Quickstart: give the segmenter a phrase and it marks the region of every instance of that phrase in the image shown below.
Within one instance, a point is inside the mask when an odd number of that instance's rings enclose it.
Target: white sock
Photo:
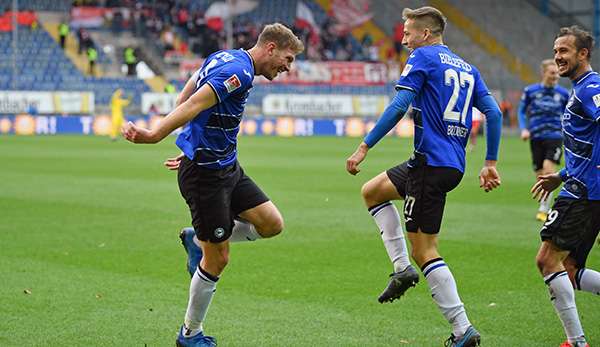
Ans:
[[[548,212],[550,209],[553,197],[553,192],[551,192],[546,199],[540,202],[539,211],[539,212],[548,213]]]
[[[256,231],[255,226],[248,222],[244,222],[235,219],[231,237],[229,239],[230,242],[254,241],[263,237]]]
[[[207,272],[198,267],[191,280],[189,295],[189,300],[184,322],[185,328],[184,335],[187,337],[195,336],[202,331],[202,323],[204,320],[214,293],[216,290],[216,284],[219,278],[219,277],[208,274]]]
[[[590,269],[583,268],[578,270],[575,277],[576,283],[576,289],[584,291],[590,292],[596,295],[600,295],[600,273],[594,270]]]
[[[456,283],[451,272],[445,263],[442,258],[436,258],[427,262],[423,267],[422,271],[428,283],[433,299],[437,304],[442,313],[449,323],[451,323],[453,328],[453,334],[457,337],[461,337],[471,325],[457,291]]]
[[[395,205],[391,202],[388,201],[369,208],[369,212],[373,217],[376,223],[379,228],[382,239],[387,252],[390,259],[393,264],[395,272],[400,272],[405,270],[410,264],[407,247],[402,228],[400,217]]]
[[[551,300],[561,321],[568,339],[569,343],[580,342],[584,342],[585,340],[584,333],[579,318],[575,302],[575,295],[573,287],[569,279],[566,271],[560,271],[544,277],[544,281],[548,285],[551,298]]]

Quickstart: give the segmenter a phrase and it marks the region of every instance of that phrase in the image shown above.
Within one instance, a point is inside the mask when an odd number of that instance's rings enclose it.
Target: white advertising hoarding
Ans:
[[[263,99],[263,113],[268,116],[376,116],[382,113],[389,101],[389,96],[353,95],[318,95],[270,94]]]
[[[89,114],[94,112],[94,92],[46,92],[24,91],[0,91],[0,114],[30,113],[35,114],[70,113],[71,114]]]
[[[153,104],[156,107],[158,112],[162,114],[167,114],[175,109],[176,99],[178,94],[160,93],[142,93],[142,103],[141,107],[142,109],[142,113],[147,114]]]

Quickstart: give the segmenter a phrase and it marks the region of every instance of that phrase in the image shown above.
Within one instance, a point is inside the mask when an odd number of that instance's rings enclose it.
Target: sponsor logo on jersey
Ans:
[[[402,77],[407,76],[411,69],[412,69],[413,65],[409,64],[406,64],[401,74]]]
[[[234,74],[224,82],[224,84],[228,92],[229,93],[230,93],[241,87],[241,83],[239,79],[236,74]]]
[[[597,94],[592,97],[594,103],[596,107],[600,107],[600,94]]]

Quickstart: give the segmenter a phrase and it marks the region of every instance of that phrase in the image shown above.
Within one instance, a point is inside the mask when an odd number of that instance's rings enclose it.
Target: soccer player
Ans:
[[[575,303],[574,288],[600,294],[600,272],[585,268],[585,262],[600,228],[600,124],[600,76],[589,66],[594,41],[591,35],[576,26],[561,28],[554,42],[554,59],[558,67],[558,72],[561,77],[567,77],[573,82],[573,89],[562,117],[562,130],[564,137],[566,167],[559,172],[540,176],[532,188],[533,198],[544,199],[564,181],[564,184],[557,197],[540,232],[542,243],[536,258],[537,265],[549,290],[552,302],[564,328],[568,340],[560,347],[580,347],[589,346],[586,341]]]
[[[418,275],[410,263],[398,213],[391,200],[404,199],[404,211],[405,223],[412,249],[412,257],[420,268],[429,286],[433,298],[444,316],[452,326],[452,333],[445,346],[477,346],[480,342],[480,335],[470,322],[457,291],[457,286],[450,270],[437,249],[438,237],[447,193],[455,188],[462,179],[465,166],[465,151],[471,126],[472,108],[476,107],[486,115],[487,133],[487,153],[484,166],[480,172],[480,185],[487,193],[500,185],[500,178],[496,166],[501,130],[501,112],[496,102],[490,94],[477,69],[452,52],[443,42],[442,35],[447,21],[440,11],[432,7],[422,7],[415,10],[404,8],[405,32],[403,43],[412,51],[396,87],[398,93],[379,119],[376,125],[346,162],[346,169],[353,176],[360,171],[358,167],[369,151],[402,117],[410,104],[415,125],[414,152],[409,160],[378,175],[366,183],[362,188],[363,199],[380,230],[385,247],[394,265],[394,273],[388,286],[379,299],[381,303],[401,296],[407,289],[418,281]]]
[[[533,167],[536,177],[556,172],[556,166],[560,164],[562,152],[561,116],[566,106],[569,94],[567,90],[557,85],[558,79],[558,69],[554,60],[548,59],[541,62],[541,70],[542,82],[525,87],[521,99],[518,110],[519,125],[521,129],[521,140],[530,140]],[[552,194],[548,198],[541,201],[536,218],[541,221],[545,221],[551,204]]]
[[[121,88],[116,89],[111,98],[111,122],[112,120],[111,128],[110,137],[112,141],[115,141],[124,122],[123,108],[130,104],[131,99],[126,99],[122,98],[123,92]]]
[[[193,226],[203,254],[191,280],[188,305],[184,323],[175,342],[179,346],[216,346],[214,337],[204,335],[202,326],[218,280],[228,262],[230,238],[244,239],[247,234],[255,238],[276,236],[283,230],[283,219],[277,208],[260,189],[244,172],[237,160],[237,134],[248,95],[255,75],[261,75],[272,81],[280,72],[289,71],[291,63],[304,48],[302,42],[284,25],[276,23],[265,26],[255,46],[248,50],[230,50],[216,52],[209,56],[201,68],[187,83],[180,96],[181,103],[152,130],[140,128],[130,122],[122,130],[124,137],[133,143],[157,143],[180,126],[186,126],[175,142],[185,155],[167,160],[166,165],[178,169],[178,180],[180,191],[190,209]],[[188,242],[186,249],[196,246],[193,242]],[[190,252],[190,258],[199,256]],[[235,220],[239,215],[244,221]]]

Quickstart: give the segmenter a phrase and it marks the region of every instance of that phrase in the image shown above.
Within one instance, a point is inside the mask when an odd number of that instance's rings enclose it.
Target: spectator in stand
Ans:
[[[65,23],[67,21],[63,20],[59,25],[58,28],[60,44],[61,47],[64,51],[66,44],[66,39],[69,33],[69,25]]]
[[[127,66],[127,76],[132,76],[136,75],[137,58],[135,54],[135,49],[132,47],[126,47],[124,51],[124,59],[125,63]]]
[[[177,92],[175,86],[170,82],[169,82],[165,85],[164,90],[164,92],[167,93],[172,94]]]
[[[98,55],[96,48],[93,45],[87,48],[87,56],[89,64],[89,73],[91,76],[95,76],[95,63],[97,59]]]

